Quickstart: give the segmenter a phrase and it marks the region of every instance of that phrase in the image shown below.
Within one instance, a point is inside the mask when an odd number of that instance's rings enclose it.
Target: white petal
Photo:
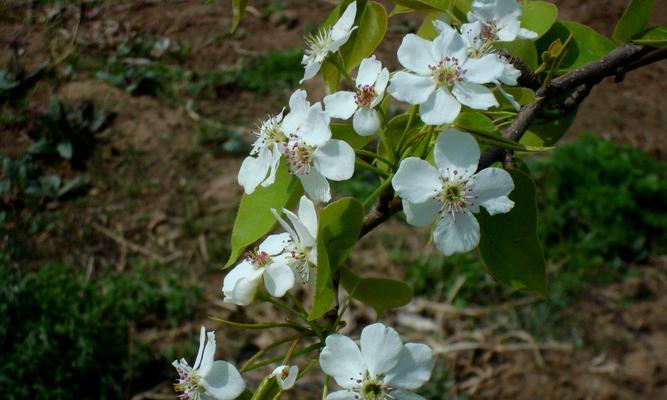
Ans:
[[[265,240],[259,245],[258,250],[265,252],[271,256],[276,255],[284,251],[290,241],[291,237],[289,233],[283,233],[281,234],[276,234],[267,236]]]
[[[379,130],[381,123],[380,118],[378,113],[375,109],[371,109],[363,107],[361,107],[354,113],[353,124],[353,128],[355,132],[362,136],[370,136],[374,134]]]
[[[537,39],[538,35],[537,33],[524,28],[521,28],[517,36],[517,39],[523,39],[532,40]]]
[[[517,69],[508,61],[502,57],[498,57],[498,61],[503,64],[503,72],[500,77],[499,80],[506,85],[515,86],[518,84],[518,79],[521,75],[521,71]]]
[[[317,147],[324,145],[331,137],[330,122],[330,117],[323,111],[319,102],[312,105],[307,114],[298,131],[299,136],[307,145]]]
[[[446,177],[451,181],[457,181],[466,180],[476,172],[480,154],[480,149],[478,144],[474,137],[468,133],[460,131],[456,129],[449,128],[438,137],[434,150],[434,159],[442,177]]]
[[[238,397],[244,391],[246,386],[238,370],[231,364],[225,361],[218,360],[214,362],[208,374],[202,381],[202,385],[206,391],[218,400],[232,400]]]
[[[264,281],[267,292],[274,297],[281,297],[285,295],[285,293],[293,287],[295,283],[295,278],[294,273],[290,267],[284,264],[274,263],[266,267],[264,274]]]
[[[356,400],[359,398],[358,397],[354,392],[345,390],[340,390],[342,391],[338,391],[328,394],[325,400]]]
[[[197,369],[201,366],[201,361],[205,344],[206,335],[205,328],[203,325],[200,330],[200,337],[198,353],[197,354],[196,359],[193,365],[193,369]]]
[[[520,31],[520,23],[518,19],[509,21],[503,26],[498,29],[497,36],[499,42],[509,42],[514,41],[517,37]]]
[[[513,107],[517,112],[520,111],[521,106],[520,105],[514,98],[513,96],[504,90],[502,86],[498,83],[496,83],[496,87],[501,94]]]
[[[349,119],[358,107],[355,101],[355,93],[348,91],[340,91],[326,96],[323,100],[326,112],[331,118],[339,118],[345,120]]]
[[[257,157],[249,156],[245,158],[240,168],[238,175],[238,181],[241,186],[243,186],[246,194],[252,194],[258,185],[264,181],[271,167],[272,160],[273,156],[271,151],[265,148],[258,153]]]
[[[371,103],[371,108],[375,107],[383,100],[385,92],[389,79],[390,74],[387,68],[383,68],[379,75],[377,80],[375,83],[375,92],[376,96]]]
[[[269,174],[265,180],[260,184],[264,187],[267,187],[274,183],[277,171],[279,166],[282,153],[280,149],[283,143],[274,143],[274,144],[271,150],[272,154],[272,159]]]
[[[490,215],[509,212],[514,207],[514,202],[508,198],[509,193],[514,189],[514,184],[510,174],[505,170],[498,168],[486,168],[475,175],[472,185],[472,193],[480,197],[477,200],[478,204],[486,208]]]
[[[257,269],[252,264],[247,261],[243,261],[229,272],[225,277],[223,283],[224,302],[231,303],[243,306],[250,304],[254,299],[258,287],[261,282],[261,277],[263,273],[263,269]]]
[[[306,91],[301,89],[294,92],[290,97],[289,101],[290,111],[284,118],[282,124],[284,132],[289,134],[295,131],[301,124],[305,118],[310,106],[309,102],[307,100],[307,95]]]
[[[214,358],[216,349],[216,345],[215,332],[211,331],[207,333],[207,341],[202,355],[201,362],[197,371],[200,376],[204,376],[208,375],[213,365]]]
[[[329,183],[325,177],[316,170],[312,169],[309,175],[297,175],[303,186],[305,193],[313,200],[317,202],[324,203],[328,202],[331,198],[330,187]]]
[[[362,379],[367,369],[364,359],[357,345],[348,337],[338,334],[331,334],[326,339],[326,347],[321,351],[319,359],[321,369],[326,374],[333,377],[336,381],[338,385],[344,388],[351,388],[360,386],[357,380]]]
[[[431,348],[425,344],[407,343],[402,349],[399,359],[395,367],[386,374],[384,382],[392,386],[402,389],[413,390],[419,388],[430,379],[431,373],[434,366],[433,354]]]
[[[313,157],[314,166],[323,176],[331,180],[340,181],[350,179],[354,173],[355,159],[354,149],[349,144],[342,140],[332,139],[327,142],[324,146],[318,148]]]
[[[387,90],[395,99],[415,105],[425,102],[433,92],[436,86],[434,80],[429,76],[421,76],[406,72],[398,71],[391,77],[389,86]]]
[[[281,390],[287,390],[291,389],[294,385],[296,381],[298,374],[298,366],[293,366],[281,365],[274,370],[272,374],[276,379]],[[288,374],[284,377],[284,373]]]
[[[392,391],[391,394],[396,400],[426,400],[421,396],[411,392],[403,391],[397,390],[399,391]]]
[[[322,62],[317,60],[314,58],[309,58],[305,64],[302,62],[304,65],[304,74],[303,78],[298,82],[301,84],[305,81],[311,79],[319,72]]]
[[[414,203],[422,203],[432,198],[442,190],[442,186],[440,177],[436,169],[424,160],[414,157],[410,157],[405,159],[401,162],[397,171],[392,180],[392,185],[397,194],[404,199]]]
[[[467,81],[480,84],[491,82],[501,77],[504,71],[504,66],[496,54],[489,54],[479,58],[469,58],[462,67],[465,71],[464,78]]]
[[[403,344],[397,332],[392,327],[387,327],[381,323],[375,323],[364,328],[362,332],[360,342],[361,352],[366,362],[367,368],[372,377],[383,374],[396,366],[403,347]]]
[[[484,86],[474,83],[463,81],[455,82],[452,92],[459,102],[472,108],[484,110],[499,105],[492,91]]]
[[[444,88],[439,88],[428,99],[428,100],[420,105],[420,115],[425,124],[432,125],[440,125],[446,123],[450,123],[454,121],[460,112],[461,106],[457,100],[450,94],[448,90]]]
[[[476,22],[462,24],[460,30],[461,28],[461,33],[463,38],[466,43],[466,46],[470,48],[475,48],[476,41],[479,39],[481,32],[482,24],[478,21],[474,21]]]
[[[440,34],[436,37],[432,43],[432,53],[437,61],[443,60],[447,57],[459,59],[459,63],[463,63],[467,57],[467,49],[464,41],[461,35],[453,28],[442,21],[434,21],[435,26],[440,30]]]
[[[368,85],[373,85],[377,80],[381,70],[382,70],[382,63],[376,59],[374,55],[372,57],[366,58],[361,61],[356,79],[356,85],[362,87]]]
[[[314,203],[305,196],[301,196],[298,209],[298,216],[301,221],[313,238],[317,237],[318,226],[317,213],[315,208]]]
[[[445,214],[437,225],[433,233],[434,242],[437,248],[446,256],[456,253],[469,251],[475,248],[479,243],[480,234],[479,225],[475,217],[467,210],[461,214],[457,214],[454,218],[451,214]]]
[[[434,199],[429,199],[422,203],[413,203],[406,200],[402,200],[403,210],[406,216],[406,220],[410,225],[422,227],[428,226],[432,224],[442,205],[441,203]]]
[[[283,209],[283,211],[290,221],[296,232],[298,236],[299,241],[303,246],[310,247],[315,244],[315,239],[316,235],[311,235],[310,231],[303,223],[299,218],[299,217],[287,209]]]
[[[354,2],[350,3],[343,13],[339,19],[333,26],[331,31],[332,39],[335,41],[339,41],[346,36],[349,37],[350,32],[356,16],[357,6],[355,0]]]
[[[296,232],[278,213],[274,208],[271,208],[271,212],[276,219],[284,230],[291,236],[294,241],[296,241],[300,240]]]
[[[407,34],[403,39],[397,53],[398,59],[402,66],[413,72],[423,75],[429,75],[432,73],[428,66],[437,64],[438,60],[434,56],[432,52],[432,42],[424,39],[414,34]]]

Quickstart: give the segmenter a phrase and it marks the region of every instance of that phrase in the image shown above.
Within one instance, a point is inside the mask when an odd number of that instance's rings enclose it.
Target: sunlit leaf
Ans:
[[[612,36],[613,40],[619,43],[625,42],[629,40],[634,36],[642,31],[647,25],[652,13],[654,4],[654,0],[630,0],[628,5],[615,27]]]
[[[525,1],[523,5],[523,12],[521,18],[521,27],[537,33],[539,38],[540,37],[545,34],[552,26],[556,21],[558,14],[558,9],[554,4],[543,1]]]

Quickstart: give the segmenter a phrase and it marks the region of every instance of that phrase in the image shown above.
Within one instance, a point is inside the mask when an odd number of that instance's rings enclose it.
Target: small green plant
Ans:
[[[139,264],[135,264],[131,273],[106,272],[90,280],[82,273],[62,265],[46,265],[35,271],[16,270],[5,261],[0,263],[3,279],[0,285],[0,349],[3,355],[3,362],[0,366],[0,385],[5,399],[63,399],[80,398],[113,399],[124,398],[162,378],[166,357],[155,352],[134,333],[144,325],[172,327],[191,315],[191,311],[200,297],[199,288],[184,284],[179,270],[163,270],[158,274]]]
[[[32,154],[50,156],[57,155],[67,160],[75,167],[80,168],[93,151],[95,140],[95,134],[104,128],[105,124],[109,121],[109,114],[102,110],[95,110],[92,102],[86,102],[70,105],[63,104],[55,96],[50,99],[48,109],[44,112],[38,113],[28,128],[28,134],[35,142],[27,151]]]

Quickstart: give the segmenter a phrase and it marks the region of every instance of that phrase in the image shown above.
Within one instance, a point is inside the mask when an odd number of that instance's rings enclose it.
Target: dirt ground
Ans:
[[[51,205],[66,215],[59,225],[31,242],[43,259],[56,258],[82,265],[116,265],[118,269],[126,268],[127,253],[139,253],[134,244],[159,261],[180,260],[193,265],[193,276],[207,281],[206,302],[193,315],[193,324],[178,331],[145,333],[146,337],[157,336],[156,345],[185,336],[209,315],[269,315],[261,306],[241,311],[221,303],[220,288],[224,274],[217,270],[223,260],[215,253],[225,251],[234,211],[242,192],[235,179],[241,159],[202,149],[196,140],[202,119],[211,119],[226,127],[246,134],[258,119],[281,108],[290,92],[265,96],[238,90],[219,93],[218,98],[199,100],[195,111],[184,102],[169,102],[150,96],[133,96],[96,78],[93,72],[81,69],[68,79],[43,85],[34,92],[34,102],[44,102],[51,93],[67,101],[88,100],[116,114],[113,124],[101,134],[101,143],[89,165],[98,178],[87,191],[89,201]],[[451,385],[442,388],[443,398],[509,399],[667,399],[667,259],[659,256],[647,265],[636,266],[638,278],[597,290],[578,304],[568,316],[578,315],[581,321],[569,321],[583,328],[579,342],[538,342],[524,332],[499,329],[522,304],[504,304],[497,307],[459,309],[421,299],[387,317],[406,337],[425,341],[432,346],[451,377]],[[236,64],[239,58],[302,45],[304,28],[321,21],[332,6],[330,1],[288,1],[285,8],[265,19],[252,3],[236,35],[226,35],[232,19],[227,1],[135,1],[91,3],[79,20],[78,7],[62,6],[27,7],[24,2],[0,1],[0,39],[19,33],[27,40],[21,62],[31,67],[68,48],[63,44],[54,46],[54,34],[77,31],[75,42],[79,52],[112,52],[127,35],[148,33],[192,44],[193,50],[182,66],[195,72]],[[657,159],[667,161],[667,62],[630,73],[622,83],[606,82],[596,88],[580,110],[569,137],[586,130],[645,149]],[[579,1],[557,0],[561,18],[586,23],[607,36],[627,3],[621,0]],[[399,221],[393,221],[363,243],[359,251],[370,255],[376,268],[399,272],[403,266],[393,264],[378,236],[403,228]],[[0,145],[5,152],[16,154],[29,145],[27,137],[1,132]],[[395,50],[402,33],[394,29],[378,53],[390,64],[396,64]],[[157,398],[170,393],[170,382],[164,381],[150,391],[135,395],[135,400]],[[349,329],[374,317],[370,311],[353,306]],[[305,85],[312,99],[324,95],[320,83],[311,81]],[[241,345],[219,349],[218,356],[234,358]],[[667,13],[657,12],[652,22],[667,24]],[[655,10],[667,10],[667,0],[656,0]],[[251,342],[258,345],[273,338],[252,336]],[[117,179],[133,184],[132,191],[116,183]],[[414,245],[417,250],[426,243],[416,238]],[[219,343],[223,343],[223,328],[218,326]],[[317,395],[306,388],[304,397]],[[188,233],[196,225],[196,236]],[[0,55],[3,64],[9,55]]]

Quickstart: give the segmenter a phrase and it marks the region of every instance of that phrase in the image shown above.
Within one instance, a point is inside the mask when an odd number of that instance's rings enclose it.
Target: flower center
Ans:
[[[359,106],[366,107],[370,107],[370,106],[376,95],[374,86],[369,85],[365,85],[363,86],[358,86],[355,93],[355,103]]]
[[[200,378],[188,365],[180,365],[182,366],[176,367],[179,374],[178,382],[173,385],[176,392],[183,392],[177,397],[182,400],[199,400],[204,389],[200,382]]]
[[[480,35],[484,42],[492,42],[496,40],[497,34],[497,28],[494,23],[490,22],[489,22],[482,24],[482,27]]]
[[[316,33],[308,35],[305,40],[306,44],[306,48],[304,52],[307,57],[315,58],[317,60],[322,62],[325,57],[329,51],[329,47],[332,41],[331,36],[331,29],[322,29]]]
[[[299,141],[295,141],[291,145],[285,146],[285,157],[288,163],[289,173],[293,175],[305,175],[309,174],[313,163],[313,158],[316,148],[305,144]]]
[[[394,399],[388,394],[394,389],[384,384],[383,380],[384,376],[380,375],[372,378],[367,371],[363,375],[358,378],[349,378],[352,380],[359,386],[353,389],[355,400],[377,400]]]
[[[251,250],[246,253],[246,257],[251,264],[256,267],[263,267],[271,262],[271,257],[267,252],[263,251]]]
[[[253,155],[257,155],[261,149],[270,147],[274,144],[287,142],[287,138],[282,129],[282,125],[277,117],[270,117],[261,125],[255,134],[258,138],[253,146],[251,153]]]
[[[466,71],[459,67],[459,60],[455,57],[446,57],[445,59],[440,61],[437,65],[429,65],[429,68],[432,72],[432,77],[438,86],[445,86],[451,88],[457,81],[461,80],[465,72]]]
[[[309,259],[310,253],[309,249],[300,247],[298,248],[296,247],[290,250],[290,259],[288,262],[291,267],[298,273],[301,279],[303,284],[307,283],[309,280]]]
[[[443,188],[441,192],[436,195],[436,200],[442,203],[441,212],[445,212],[451,215],[461,214],[467,209],[473,206],[475,201],[480,196],[473,195],[467,181],[451,181],[446,178],[443,181]]]

